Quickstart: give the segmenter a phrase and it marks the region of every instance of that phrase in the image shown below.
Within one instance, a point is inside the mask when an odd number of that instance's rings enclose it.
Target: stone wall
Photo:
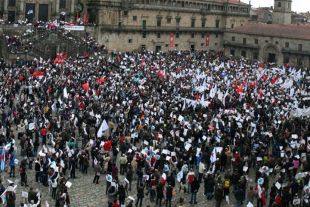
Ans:
[[[267,61],[269,52],[276,54],[276,62],[281,65],[287,63],[294,65],[301,65],[305,67],[310,67],[310,41],[277,37],[272,37],[242,34],[229,32],[225,32],[224,37],[225,54],[230,55],[233,49],[236,56],[242,56],[242,52],[246,54],[245,58],[252,59],[256,59],[263,61]],[[244,38],[246,42],[244,43]]]

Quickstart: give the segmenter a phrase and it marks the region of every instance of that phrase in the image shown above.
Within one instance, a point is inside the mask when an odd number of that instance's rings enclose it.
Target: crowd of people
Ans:
[[[98,43],[93,36],[91,36],[88,32],[84,32],[78,35],[72,34],[72,32],[64,29],[64,25],[68,25],[64,22],[58,21],[54,20],[56,21],[43,23],[40,22],[34,23],[33,27],[31,26],[28,27],[33,29],[28,29],[22,34],[17,34],[12,33],[8,34],[4,34],[4,41],[6,44],[7,52],[11,54],[27,54],[25,53],[31,54],[33,50],[39,48],[35,48],[34,44],[43,40],[48,37],[52,30],[55,32],[65,40],[70,41],[75,47],[79,48],[81,53],[91,53],[89,54],[98,53],[107,53],[105,46]]]
[[[182,51],[160,52],[143,51],[139,53],[114,53],[104,56],[99,55],[85,58],[68,58],[61,64],[56,64],[52,61],[35,60],[26,64],[9,65],[2,61],[0,73],[0,144],[5,155],[10,177],[14,177],[17,169],[21,179],[20,185],[28,187],[27,174],[29,170],[35,171],[35,180],[50,189],[56,207],[70,206],[69,189],[71,185],[70,179],[76,179],[76,171],[86,174],[94,173],[93,185],[106,185],[106,195],[109,207],[132,206],[188,206],[202,202],[197,194],[203,194],[207,200],[213,200],[215,206],[220,207],[226,203],[238,206],[267,206],[278,207],[299,206],[310,207],[309,159],[308,155],[310,138],[309,107],[307,99],[310,95],[309,71],[286,66],[277,66],[205,52]],[[16,197],[12,188],[1,187],[2,200],[6,200],[8,207],[15,206]],[[32,190],[29,206],[41,206],[41,197]],[[16,159],[17,155],[22,157],[20,162]]]

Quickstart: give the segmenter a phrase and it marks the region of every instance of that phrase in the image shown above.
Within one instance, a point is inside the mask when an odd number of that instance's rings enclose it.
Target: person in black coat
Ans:
[[[197,198],[196,200],[198,190],[199,190],[200,185],[198,180],[195,176],[194,179],[191,185],[191,199],[190,203],[192,204],[194,204],[192,203],[197,204]]]
[[[120,205],[124,205],[126,196],[126,191],[124,186],[122,185],[120,185],[118,190],[119,190],[118,194],[119,192],[119,201]]]
[[[208,174],[204,179],[204,195],[207,196],[207,199],[210,200],[212,199],[214,193],[214,189],[215,183],[213,176],[210,174]]]
[[[140,207],[142,206],[142,202],[144,197],[144,186],[142,183],[138,185],[137,190],[137,200],[135,206],[137,207],[138,205],[138,203]]]
[[[171,207],[171,203],[173,195],[173,188],[169,183],[166,188],[166,207]]]
[[[236,206],[241,206],[243,201],[244,201],[244,191],[241,187],[237,187],[235,191],[234,190],[234,194],[236,201]]]
[[[220,207],[221,205],[221,201],[222,203],[224,193],[222,185],[218,185],[215,189],[215,193],[214,195],[216,203],[215,207]]]
[[[161,207],[161,204],[164,194],[163,195],[164,185],[161,183],[159,183],[156,188],[156,206],[159,205],[157,206]]]

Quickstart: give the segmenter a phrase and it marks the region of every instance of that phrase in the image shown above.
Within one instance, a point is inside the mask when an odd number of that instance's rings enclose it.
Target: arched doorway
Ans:
[[[271,44],[269,45],[267,45],[264,50],[265,58],[266,61],[270,63],[275,63],[277,62],[278,54],[278,48],[275,46]]]

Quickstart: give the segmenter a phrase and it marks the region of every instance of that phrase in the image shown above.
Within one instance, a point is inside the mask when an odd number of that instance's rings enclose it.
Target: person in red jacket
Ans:
[[[114,200],[113,204],[112,202],[112,207],[120,207],[120,205],[117,200]]]

